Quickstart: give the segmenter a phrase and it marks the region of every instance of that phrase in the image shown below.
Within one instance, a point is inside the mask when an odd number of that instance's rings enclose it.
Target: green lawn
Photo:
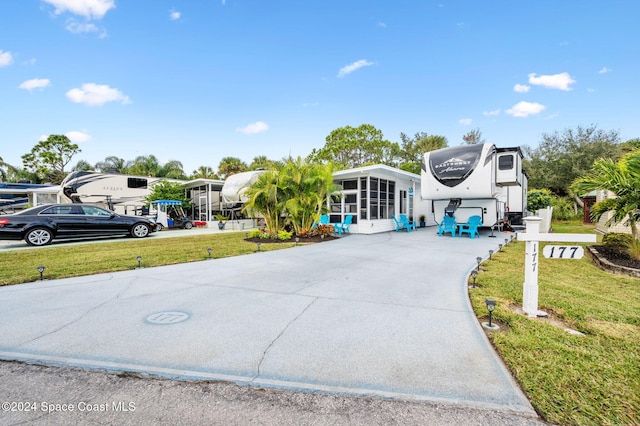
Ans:
[[[133,269],[137,266],[137,255],[142,257],[141,266],[148,267],[205,260],[209,258],[207,248],[211,247],[211,258],[217,258],[241,255],[256,252],[258,245],[244,241],[244,233],[224,233],[221,234],[159,239],[149,238],[139,240],[127,239],[120,241],[113,240],[109,242],[78,245],[56,245],[27,250],[0,252],[0,285],[16,284],[33,281],[39,278],[37,267],[43,264],[46,268],[43,276],[48,279],[53,279]],[[261,244],[262,251],[292,247],[296,243],[279,243],[277,244]]]
[[[516,311],[522,302],[522,286],[524,278],[524,243],[514,241],[483,263],[477,281],[479,288],[470,289],[471,301],[479,318],[486,322],[487,314],[484,299],[491,298],[498,302],[494,317],[502,327],[501,332],[490,333],[490,339],[542,418],[551,422],[564,425],[624,425],[640,424],[640,279],[613,275],[594,267],[587,256],[579,260],[540,259],[539,285],[539,307],[567,327],[582,332],[584,336],[572,335],[546,321],[531,320]],[[131,240],[81,245],[63,245],[0,253],[0,286],[38,280],[37,265],[46,265],[44,277],[50,279],[132,269],[137,266],[136,256],[142,256],[142,267],[206,260],[209,256],[206,248],[211,247],[214,258],[246,254],[257,251],[256,244],[245,242],[242,232],[204,236],[158,239]],[[554,223],[553,230],[557,233],[593,232],[593,228],[574,223]],[[294,243],[281,244],[262,244],[261,251],[292,247]]]
[[[498,301],[494,317],[502,327],[500,332],[490,333],[490,339],[542,418],[551,422],[564,425],[625,425],[640,424],[640,279],[614,275],[596,268],[586,255],[581,260],[540,259],[539,280],[539,307],[564,326],[539,319],[533,320],[518,312],[522,302],[524,274],[524,243],[514,241],[483,264],[477,280],[479,287],[470,289],[472,304],[477,315],[485,322],[488,317],[484,301],[488,298]],[[571,224],[554,224],[554,232],[561,233],[592,232],[593,227]],[[584,336],[573,335],[564,331],[564,327],[582,332]]]

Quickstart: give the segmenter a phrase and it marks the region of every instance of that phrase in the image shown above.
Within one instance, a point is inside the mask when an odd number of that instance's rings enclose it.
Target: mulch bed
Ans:
[[[640,270],[640,261],[632,258],[625,254],[620,253],[616,251],[612,250],[605,246],[600,245],[596,246],[593,246],[598,252],[600,255],[610,262],[616,265]]]
[[[295,236],[288,240],[269,239],[253,238],[245,238],[245,241],[255,243],[259,242],[262,243],[275,243],[273,244],[282,243],[295,243]],[[316,243],[334,240],[339,238],[334,236],[325,236],[324,239],[319,236],[310,237],[300,238],[299,242],[300,244],[307,243]]]

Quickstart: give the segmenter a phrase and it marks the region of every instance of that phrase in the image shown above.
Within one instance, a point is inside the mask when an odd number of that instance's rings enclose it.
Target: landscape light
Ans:
[[[479,272],[480,269],[480,266],[482,259],[481,257],[477,257],[476,259],[478,266],[477,268]]]
[[[493,250],[489,250],[489,258],[491,261],[492,255],[494,252]]]
[[[494,231],[495,225],[492,225],[491,228],[491,235],[488,237],[492,238],[496,238],[495,234],[494,236]]]
[[[471,276],[473,280],[473,282],[472,287],[475,288],[476,286],[476,279],[478,275],[478,271],[474,269],[474,270],[471,271]]]
[[[261,244],[261,242],[257,242],[256,245],[257,243],[257,251],[260,252]]]
[[[509,240],[510,239],[506,238],[504,240],[506,246],[508,244]]]
[[[210,247],[208,247],[207,250],[209,258],[211,258],[212,248]]]
[[[40,280],[43,280],[43,273],[45,269],[45,266],[41,265],[37,267],[37,269],[40,275]]]
[[[489,312],[489,328],[493,328],[492,321],[492,313],[494,310],[496,306],[496,302],[494,300],[486,299],[485,302],[487,308]]]
[[[503,246],[503,244],[499,244],[499,250],[501,250]]]
[[[297,246],[299,242],[299,237],[296,237],[295,240],[295,245]]]
[[[141,268],[141,264],[142,256],[138,255],[136,258],[138,265],[138,266],[136,267]]]

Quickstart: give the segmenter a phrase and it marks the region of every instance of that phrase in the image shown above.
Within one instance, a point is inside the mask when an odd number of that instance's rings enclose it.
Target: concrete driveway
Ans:
[[[466,278],[479,256],[484,257],[508,236],[470,238],[437,237],[434,227],[412,232],[352,235],[330,242],[225,259],[42,282],[0,288],[0,359],[121,371],[192,380],[222,380],[256,386],[413,400],[437,401],[535,415],[533,409],[488,342],[471,309],[467,295]]]

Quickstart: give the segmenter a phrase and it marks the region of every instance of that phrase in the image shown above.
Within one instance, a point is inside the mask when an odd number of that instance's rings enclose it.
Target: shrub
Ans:
[[[620,253],[626,253],[630,245],[633,241],[633,237],[629,234],[615,233],[608,233],[603,236],[602,242],[604,246],[610,249]]]
[[[530,189],[527,194],[527,210],[531,212],[535,212],[540,209],[543,209],[551,205],[552,192],[547,189]]]
[[[259,238],[264,230],[260,229],[253,229],[248,232],[248,237],[251,238]]]
[[[575,202],[569,197],[561,197],[553,196],[551,199],[551,205],[553,208],[553,219],[562,221],[580,219],[582,218],[582,211],[577,211]]]
[[[277,239],[284,241],[290,240],[292,236],[293,233],[288,231],[282,230],[281,230],[277,232]]]
[[[317,234],[323,236],[329,236],[333,234],[334,230],[334,226],[332,225],[318,225],[317,228]]]

